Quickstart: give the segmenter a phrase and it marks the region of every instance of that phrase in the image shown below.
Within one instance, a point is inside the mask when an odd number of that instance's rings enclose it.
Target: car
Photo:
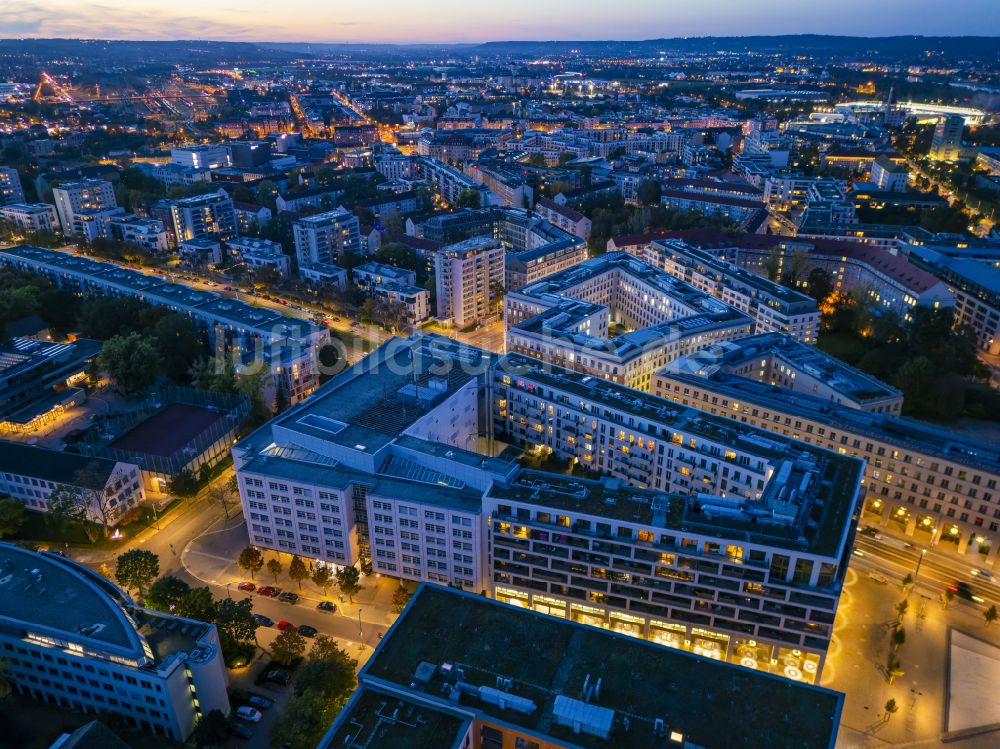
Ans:
[[[239,737],[246,739],[250,739],[254,736],[253,731],[247,724],[233,721],[228,724],[228,728],[231,733]]]
[[[288,673],[279,669],[274,669],[266,673],[265,678],[267,681],[284,686],[287,686],[290,680],[290,677]]]
[[[282,590],[281,588],[270,586],[265,586],[258,588],[257,593],[266,597],[277,597],[281,594]]]
[[[297,629],[298,633],[306,637],[315,637],[318,632],[317,628],[307,625],[300,625]]]
[[[872,572],[867,575],[873,581],[879,584],[883,585],[887,585],[889,581],[885,576],[877,573]]]
[[[953,581],[947,588],[958,597],[967,600],[974,601],[976,597],[971,586],[967,582],[961,581]]]
[[[319,610],[325,612],[333,613],[337,611],[337,605],[330,601],[322,601],[315,607]]]
[[[241,582],[238,586],[238,590],[252,592],[256,589],[256,585],[252,582]]]
[[[992,580],[992,573],[987,570],[979,568],[971,570],[971,574],[986,580]]]
[[[250,705],[261,710],[266,710],[273,706],[273,701],[259,695],[252,695],[254,694],[248,696],[247,701]]]
[[[294,631],[296,626],[286,620],[282,620],[278,622],[277,627],[280,631]]]
[[[233,287],[229,286],[226,286],[222,288],[224,289],[222,290],[230,292],[234,290]]]
[[[259,626],[269,627],[274,625],[274,621],[268,617],[264,615],[255,613],[252,616]]]
[[[239,719],[250,722],[259,722],[262,717],[262,713],[254,707],[248,706],[241,706],[236,710],[236,715]]]
[[[299,595],[293,592],[289,591],[287,592],[283,592],[278,596],[278,600],[285,603],[294,604],[298,601]]]

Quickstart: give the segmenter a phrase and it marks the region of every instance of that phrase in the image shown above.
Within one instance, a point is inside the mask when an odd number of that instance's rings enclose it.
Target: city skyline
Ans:
[[[814,33],[861,36],[900,35],[988,35],[1000,33],[1000,11],[992,0],[963,0],[945,10],[930,0],[887,0],[874,20],[863,0],[823,1],[800,7],[769,5],[751,7],[732,0],[713,0],[693,6],[657,3],[653,0],[633,0],[626,15],[620,6],[581,5],[558,0],[541,9],[525,0],[508,3],[501,18],[456,0],[437,0],[425,13],[413,18],[400,0],[388,0],[375,6],[340,7],[309,0],[299,4],[299,12],[272,19],[265,4],[255,1],[240,7],[224,5],[210,10],[192,0],[180,0],[166,7],[151,3],[110,0],[85,6],[61,1],[12,0],[0,22],[0,37],[57,37],[142,40],[202,39],[269,42],[356,43],[474,43],[495,40],[579,40],[610,39],[633,40],[691,36],[766,35]],[[248,18],[263,19],[247,25]]]

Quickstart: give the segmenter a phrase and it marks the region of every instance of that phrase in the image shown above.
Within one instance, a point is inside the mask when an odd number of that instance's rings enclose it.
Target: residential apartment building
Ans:
[[[558,204],[548,198],[540,198],[535,205],[535,211],[545,220],[563,230],[568,232],[585,241],[589,239],[592,227],[591,220],[581,213],[573,209]]]
[[[769,264],[776,263],[778,276],[789,270],[794,262],[800,279],[806,278],[812,269],[819,267],[826,271],[834,289],[846,292],[856,290],[874,307],[895,312],[904,320],[910,319],[913,308],[919,306],[931,308],[954,306],[954,296],[947,284],[903,257],[879,247],[863,244],[848,235],[842,242],[832,238],[795,238],[741,233],[729,234],[707,230],[675,231],[671,237],[707,251],[719,258],[766,278]]]
[[[647,389],[651,373],[679,356],[698,350],[709,342],[750,335],[754,325],[748,316],[627,253],[607,253],[505,295],[504,306],[507,351],[521,353],[555,365],[587,373],[639,389]],[[625,332],[612,334],[612,326]]]
[[[284,253],[282,246],[276,242],[263,239],[241,237],[226,243],[227,253],[232,260],[245,263],[252,271],[262,267],[273,267],[281,277],[287,277],[290,271],[290,257]]]
[[[336,263],[346,254],[362,255],[363,251],[358,218],[347,209],[341,208],[297,219],[293,223],[293,234],[299,266],[314,263]]]
[[[444,201],[450,205],[457,205],[462,193],[473,191],[479,195],[478,207],[485,207],[502,204],[501,199],[486,186],[477,182],[459,170],[435,158],[427,157],[422,157],[415,160],[415,173],[429,184],[434,191],[439,194]]]
[[[644,259],[652,265],[741,311],[753,318],[756,332],[782,332],[804,343],[814,344],[819,331],[820,315],[816,302],[809,296],[750,272],[707,251],[696,248],[681,241],[665,239],[651,242],[644,254]]]
[[[328,331],[303,319],[290,317],[269,309],[252,306],[242,301],[225,297],[105,262],[38,247],[22,246],[0,250],[0,264],[45,276],[58,285],[85,294],[134,297],[154,306],[162,306],[189,317],[208,334],[211,343],[218,353],[232,356],[234,367],[266,367],[265,393],[268,399],[273,399],[278,388],[283,390],[291,403],[304,399],[318,384],[317,350],[330,341]]]
[[[933,160],[940,161],[955,161],[959,159],[961,152],[962,137],[965,121],[963,117],[958,115],[940,117],[935,127],[928,156]]]
[[[16,204],[24,203],[25,199],[23,188],[17,170],[11,167],[0,166],[0,207]]]
[[[217,192],[180,199],[165,201],[172,224],[174,241],[178,244],[193,239],[204,239],[220,242],[231,240],[237,236],[236,220],[233,201],[223,189]]]
[[[200,144],[189,146],[171,148],[171,163],[197,170],[212,170],[232,166],[226,144]]]
[[[628,632],[738,662],[751,640],[771,658],[760,666],[793,665],[788,678],[816,681],[832,634],[833,620],[851,552],[863,465],[859,460],[689,408],[587,374],[560,369],[517,354],[507,354],[493,373],[495,434],[501,441],[602,474],[603,482],[522,474],[509,491],[495,484],[489,494],[496,594],[503,601],[503,588],[557,600],[550,605],[565,612],[584,623],[603,623]],[[653,630],[653,619],[676,626]],[[510,564],[497,554],[502,547],[510,551]]]
[[[96,238],[106,236],[107,231],[106,226],[113,216],[124,214],[124,209],[118,208],[113,186],[109,181],[97,179],[84,179],[79,181],[60,184],[53,189],[53,195],[63,234],[67,236],[79,237],[88,242]]]
[[[423,585],[359,673],[359,686],[319,744],[319,749],[433,747],[460,749],[603,749],[647,749],[654,747],[721,749],[758,746],[763,732],[771,749],[834,749],[844,695],[806,684],[789,684],[770,675],[718,662],[589,627],[438,586]]]
[[[905,163],[899,163],[884,155],[880,155],[874,161],[871,171],[871,181],[877,186],[878,190],[890,192],[905,192],[908,184],[909,170]]]
[[[719,371],[679,372],[666,369],[654,374],[652,391],[683,406],[691,406],[756,428],[865,460],[865,515],[870,519],[895,528],[925,545],[950,545],[963,555],[977,538],[989,547],[988,564],[992,564],[1000,547],[1000,494],[996,491],[1000,475],[1000,453],[992,446],[959,437],[953,433],[909,419],[870,413],[803,392],[798,392]]]
[[[30,510],[47,513],[49,500],[54,492],[61,488],[75,491],[88,506],[87,517],[94,522],[115,526],[123,515],[139,506],[145,497],[138,466],[130,463],[69,453],[16,442],[0,441],[0,492],[22,502]]]
[[[499,293],[503,286],[505,275],[504,248],[497,240],[486,237],[476,237],[441,248],[434,255],[437,317],[459,328],[495,318],[499,312]]]
[[[0,565],[5,571],[5,582],[0,588],[0,652],[6,664],[6,676],[13,690],[26,697],[70,711],[99,716],[112,714],[132,727],[173,742],[185,742],[200,719],[215,709],[228,716],[227,675],[215,625],[141,608],[109,580],[86,567],[53,553],[32,551],[8,544],[0,544]]]
[[[671,371],[694,374],[721,373],[750,379],[829,402],[871,413],[900,416],[904,397],[900,391],[816,348],[800,343],[790,336],[778,333],[766,333],[710,345],[700,350],[676,359],[668,367]]]
[[[489,483],[518,469],[515,462],[494,459],[476,452],[488,427],[487,375],[492,355],[436,335],[391,340],[328,383],[306,402],[289,410],[234,446],[233,454],[251,542],[263,548],[298,554],[335,567],[355,565],[361,558],[370,559],[376,571],[403,579],[454,585],[477,592],[485,588],[485,523],[481,515],[481,495]]]
[[[352,272],[355,285],[367,296],[381,300],[387,303],[403,304],[406,308],[407,322],[412,325],[421,322],[430,316],[430,294],[427,290],[416,285],[416,276],[414,272],[388,265],[372,262],[353,268]]]
[[[56,211],[53,205],[45,203],[26,204],[22,203],[14,203],[0,207],[0,219],[9,222],[26,232],[44,232],[53,233],[59,230],[59,225]]]
[[[166,253],[169,248],[169,236],[162,222],[158,219],[144,218],[139,218],[133,214],[125,214],[111,219],[108,224],[108,236],[113,239],[142,247],[152,253]]]
[[[739,198],[722,195],[711,195],[707,193],[674,189],[669,189],[662,191],[661,204],[667,209],[679,211],[691,211],[710,216],[717,216],[727,218],[738,224],[743,222],[764,208],[764,204],[758,200]]]

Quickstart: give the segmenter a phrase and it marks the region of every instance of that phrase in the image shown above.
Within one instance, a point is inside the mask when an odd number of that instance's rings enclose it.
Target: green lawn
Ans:
[[[865,354],[865,347],[861,338],[851,333],[840,333],[820,332],[817,341],[817,348],[849,364],[854,364]]]

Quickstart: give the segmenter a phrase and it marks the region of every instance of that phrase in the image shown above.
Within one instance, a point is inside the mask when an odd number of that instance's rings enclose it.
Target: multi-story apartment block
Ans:
[[[561,229],[570,233],[585,241],[589,239],[592,228],[591,220],[583,214],[571,208],[560,205],[548,198],[540,198],[535,205],[535,211],[545,220]]]
[[[78,492],[82,502],[88,502],[87,517],[93,521],[114,526],[125,513],[137,507],[145,497],[138,466],[130,463],[63,452],[15,442],[0,441],[0,492],[24,503],[28,509],[43,512],[49,511],[48,501],[56,490],[64,487]]]
[[[390,303],[403,304],[406,308],[407,322],[412,325],[421,322],[430,316],[430,295],[427,289],[416,286],[415,272],[375,262],[370,262],[352,269],[354,283],[368,296]]]
[[[808,684],[790,684],[773,676],[566,621],[439,586],[423,585],[359,674],[359,687],[319,744],[319,749],[433,747],[449,748],[641,749],[662,748],[741,749],[760,745],[763,732],[771,749],[834,749],[844,695]],[[746,648],[748,661],[760,654],[754,646]],[[781,731],[761,728],[781,724]]]
[[[7,678],[14,690],[25,696],[73,711],[98,715],[113,714],[135,728],[173,742],[185,742],[200,719],[215,709],[228,716],[227,675],[215,625],[137,607],[127,594],[105,578],[84,566],[52,553],[34,551],[0,543],[0,566],[4,571],[4,583],[0,587],[0,653],[5,661]]]
[[[754,331],[750,317],[627,253],[608,253],[505,295],[504,308],[507,350],[641,389],[647,389],[651,373],[677,357],[698,350],[710,342],[750,335]],[[612,335],[611,324],[627,332]]]
[[[479,207],[487,207],[502,204],[502,200],[485,185],[479,183],[459,170],[435,158],[427,157],[421,157],[415,161],[415,173],[429,184],[434,191],[438,193],[445,202],[451,205],[457,205],[460,195],[471,190],[479,195]]]
[[[585,241],[524,209],[507,207],[494,207],[486,209],[467,209],[432,217],[420,224],[411,224],[412,232],[420,234],[422,238],[443,242],[458,234],[491,237],[501,242],[507,250],[505,258],[504,287],[509,290],[518,288],[586,260],[587,250]]]
[[[108,226],[108,234],[110,238],[140,246],[153,253],[163,253],[169,249],[169,236],[161,220],[148,218],[139,218],[133,214],[126,214],[110,219]]]
[[[0,264],[45,276],[58,285],[83,293],[135,297],[155,306],[162,306],[188,316],[207,333],[217,352],[231,354],[240,367],[265,367],[269,377],[267,391],[272,398],[277,389],[283,389],[291,404],[303,399],[318,383],[317,349],[329,342],[329,331],[300,318],[292,318],[272,310],[249,305],[244,302],[168,281],[109,263],[43,248],[22,246],[0,250]]]
[[[206,239],[223,243],[237,236],[235,212],[232,199],[223,189],[217,192],[174,200],[166,201],[172,223],[174,240],[177,244],[193,239]]]
[[[961,438],[952,433],[911,420],[867,412],[818,397],[719,371],[679,372],[669,368],[654,374],[652,391],[665,398],[780,435],[865,460],[865,515],[930,545],[954,543],[961,554],[966,552],[970,544],[981,538],[981,549],[989,545],[988,563],[992,564],[1000,547],[1000,455],[995,447]]]
[[[228,242],[226,246],[227,252],[233,260],[241,261],[253,270],[263,267],[272,267],[283,277],[288,276],[290,269],[290,257],[285,254],[280,243],[258,238],[245,238],[241,237]]]
[[[232,166],[226,144],[200,144],[191,146],[171,148],[171,163],[197,170],[210,170]]]
[[[53,233],[60,229],[55,208],[51,205],[46,203],[27,204],[23,203],[15,203],[0,207],[0,219],[9,222],[23,231],[30,232],[44,232]]]
[[[124,214],[124,209],[118,208],[113,186],[109,181],[97,179],[85,179],[76,182],[64,183],[53,188],[53,195],[57,212],[64,235],[80,237],[89,242],[96,238],[106,236],[107,232],[106,226],[113,216]]]
[[[435,273],[437,317],[448,321],[456,327],[461,328],[497,317],[500,300],[495,296],[500,294],[504,283],[505,263],[505,250],[498,240],[486,237],[476,237],[439,249],[435,255]]]
[[[613,625],[638,636],[655,636],[683,647],[714,651],[717,657],[740,663],[741,649],[752,641],[770,656],[763,669],[782,663],[795,667],[785,675],[813,681],[821,669],[850,555],[863,466],[859,460],[689,408],[590,375],[558,369],[518,354],[508,354],[493,371],[495,431],[499,440],[584,467],[608,478],[595,482],[522,474],[509,490],[497,484],[489,492],[495,595],[502,597],[501,588],[557,599],[551,605],[573,615],[572,604],[579,604],[578,621]],[[653,619],[678,626],[651,630]],[[501,547],[510,551],[510,564],[496,556]]]
[[[336,263],[346,254],[362,255],[363,251],[358,218],[345,208],[341,208],[297,219],[293,223],[293,234],[299,265],[315,263]]]
[[[957,115],[951,115],[939,118],[935,128],[929,153],[930,158],[937,161],[956,161],[960,157],[963,131],[965,123],[964,117]]]
[[[710,216],[718,216],[730,219],[736,223],[741,223],[756,213],[764,210],[764,204],[758,200],[711,194],[699,191],[690,191],[679,189],[668,189],[662,192],[661,204],[666,208],[679,211],[691,211]]]
[[[880,155],[874,161],[871,171],[871,180],[880,191],[895,192],[905,192],[908,184],[909,170],[905,163],[899,163],[884,155]]]
[[[518,468],[515,463],[485,456],[477,451],[488,428],[486,393],[487,372],[492,360],[488,353],[436,335],[392,340],[325,385],[306,402],[283,414],[236,445],[233,452],[251,542],[261,547],[303,555],[334,566],[355,565],[362,558],[370,558],[376,571],[405,579],[438,582],[480,591],[485,587],[485,523],[481,516],[481,495],[493,478],[505,478]]]
[[[24,193],[17,170],[11,167],[6,167],[0,166],[0,207],[15,204],[20,204],[24,202],[25,198]]]
[[[466,166],[465,171],[475,182],[486,186],[493,193],[498,196],[503,205],[519,208],[529,208],[533,202],[533,190],[524,175],[515,170],[508,168],[503,163],[490,163],[476,162]]]
[[[809,296],[752,273],[709,252],[675,240],[653,241],[644,253],[645,260],[655,266],[751,316],[757,332],[779,332],[787,334],[804,343],[814,344],[819,331],[820,314],[816,302]]]
[[[799,267],[799,278],[805,278],[816,267],[826,270],[833,289],[846,292],[856,290],[876,308],[895,312],[904,320],[911,319],[913,308],[920,306],[930,308],[954,306],[954,296],[947,284],[903,257],[880,248],[851,241],[839,241],[832,238],[798,238],[740,233],[729,234],[707,230],[673,232],[673,237],[765,278],[768,264],[776,262],[779,275],[789,269],[795,260]]]
[[[807,346],[784,334],[767,333],[710,345],[693,353],[675,359],[666,367],[670,371],[697,374],[715,372],[747,378],[799,393],[803,393],[836,405],[841,405],[872,413],[900,416],[904,397],[900,391],[816,348]]]

